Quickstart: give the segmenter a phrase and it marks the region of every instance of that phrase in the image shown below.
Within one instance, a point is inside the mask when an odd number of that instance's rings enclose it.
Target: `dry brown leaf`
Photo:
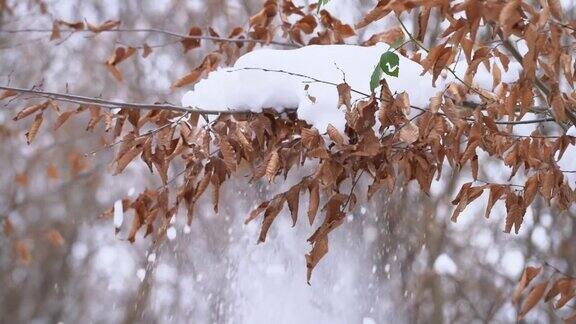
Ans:
[[[545,296],[544,301],[547,302],[554,298],[559,294],[566,295],[574,295],[574,278],[561,278],[556,280],[550,289]],[[562,306],[556,306],[557,309]],[[562,298],[565,299],[567,298]]]
[[[344,141],[343,137],[339,132],[332,124],[328,124],[327,128],[327,132],[330,138],[335,144],[340,145],[340,146],[344,144]]]
[[[311,182],[308,187],[309,192],[310,194],[308,210],[308,216],[309,224],[312,225],[316,216],[318,210],[320,199],[320,190],[319,185],[317,181],[311,181]]]
[[[153,49],[146,43],[144,43],[143,48],[142,56],[143,58],[147,58],[153,51]]]
[[[179,79],[172,84],[172,87],[175,88],[181,87],[195,83],[217,68],[220,62],[221,58],[221,54],[214,52],[207,55],[202,63],[195,69],[188,74]]]
[[[316,18],[312,15],[310,14],[305,16],[296,22],[292,27],[293,28],[297,30],[299,30],[305,33],[306,34],[311,34],[317,26]]]
[[[265,211],[264,216],[261,227],[261,231],[259,236],[258,243],[264,243],[269,229],[275,219],[282,209],[284,204],[285,200],[283,195],[279,195],[274,199],[272,201]]]
[[[505,233],[510,233],[513,227],[515,228],[515,232],[517,235],[520,229],[523,219],[526,212],[526,207],[523,200],[523,197],[515,194],[509,191],[506,198],[506,206],[507,212],[505,228]]]
[[[457,222],[458,218],[460,214],[466,207],[469,204],[477,198],[482,195],[483,192],[487,185],[480,186],[476,187],[472,187],[472,181],[467,183],[463,184],[459,192],[456,197],[452,202],[453,205],[458,205],[455,209],[451,218],[451,222]]]
[[[499,185],[495,184],[491,184],[489,185],[490,191],[490,193],[488,202],[485,213],[485,218],[489,218],[490,213],[494,205],[502,196],[505,192],[506,187],[504,186]]]
[[[395,44],[399,39],[404,39],[404,34],[400,26],[396,26],[384,32],[372,35],[369,39],[362,44],[364,46],[373,46],[378,43],[383,42],[391,46]]]
[[[501,82],[501,71],[499,67],[495,62],[492,67],[492,73],[493,81],[492,90],[494,90]]]
[[[500,24],[502,25],[506,36],[512,27],[512,26],[522,19],[518,11],[520,6],[521,2],[520,0],[511,0],[505,5],[500,13],[499,20]]]
[[[2,100],[11,97],[15,96],[19,93],[18,92],[11,90],[5,90],[0,96],[0,100]]]
[[[18,257],[18,259],[22,264],[26,265],[30,264],[31,260],[32,260],[32,256],[28,246],[23,240],[20,240],[15,243],[14,247]]]
[[[306,260],[307,272],[307,281],[309,285],[310,283],[312,272],[318,263],[328,252],[328,237],[324,236],[315,242],[312,249],[310,253],[305,255]]]
[[[107,68],[113,76],[118,82],[122,82],[123,80],[123,76],[119,69],[116,66],[112,65],[106,65]]]
[[[550,11],[554,18],[561,21],[563,20],[563,11],[560,0],[548,0],[548,3]]]
[[[339,108],[343,105],[345,105],[347,109],[351,109],[352,105],[351,104],[351,87],[346,83],[342,83],[338,85],[337,84],[337,88],[339,99],[337,108],[338,107]]]
[[[36,115],[36,116],[28,131],[25,135],[27,140],[27,144],[30,145],[36,136],[43,121],[43,115],[44,114],[40,113]]]
[[[471,160],[471,167],[473,179],[476,181],[478,178],[479,165],[478,164],[478,155],[474,155]]]
[[[236,169],[236,154],[232,146],[225,137],[220,137],[219,140],[219,144],[220,150],[222,154],[225,165],[229,172],[234,172]]]
[[[542,269],[541,267],[537,267],[527,266],[524,270],[519,281],[517,286],[516,287],[512,297],[512,302],[516,304],[519,300],[521,295],[524,290],[536,276],[540,273]]]
[[[125,150],[120,149],[116,159],[116,167],[113,175],[117,175],[121,173],[136,157],[142,153],[144,145],[145,139],[141,137],[138,141],[130,142],[125,146]]]
[[[101,33],[101,32],[110,30],[120,26],[121,22],[117,20],[108,20],[106,21],[100,25],[93,25],[89,23],[87,23],[87,25],[88,29],[94,33]]]
[[[83,22],[81,21],[72,22],[68,22],[63,20],[57,20],[57,22],[60,26],[61,25],[77,30],[83,30],[85,26]]]
[[[76,113],[76,111],[65,111],[57,117],[56,121],[54,123],[54,130],[56,130],[60,128],[70,117],[72,115]]]
[[[20,111],[13,119],[14,121],[18,121],[39,111],[43,111],[44,109],[48,107],[49,102],[47,101],[41,104],[36,104],[25,108]]]
[[[50,229],[46,234],[46,238],[50,244],[51,244],[56,247],[60,247],[60,246],[64,245],[65,241],[61,234],[56,230],[54,229]]]
[[[408,144],[411,144],[417,141],[419,137],[419,129],[416,125],[411,122],[410,122],[406,124],[400,129],[399,136],[402,141]]]
[[[57,180],[59,179],[59,175],[58,168],[52,163],[50,164],[49,164],[46,171],[47,177],[51,180]]]
[[[270,160],[268,162],[266,166],[266,174],[265,174],[269,181],[270,182],[272,182],[276,175],[279,169],[280,165],[280,159],[279,155],[277,151],[273,151],[271,154]]]
[[[61,38],[61,35],[60,26],[58,22],[59,21],[54,21],[52,26],[52,30],[50,38],[50,41],[56,40]]]
[[[374,9],[373,9],[369,12],[357,23],[356,22],[355,29],[357,30],[365,27],[373,22],[374,22],[384,17],[389,13],[392,11],[390,9],[386,5],[388,1],[380,1]]]
[[[186,38],[181,41],[181,42],[184,52],[185,53],[192,49],[197,48],[201,46],[201,40],[197,38]],[[197,26],[192,26],[188,34],[188,36],[197,37],[202,36],[202,30],[201,28]]]
[[[545,290],[548,285],[548,281],[545,281],[534,286],[526,298],[520,310],[518,318],[519,320],[523,319],[526,315],[540,300],[544,295]]]
[[[442,92],[437,92],[435,96],[430,98],[429,107],[430,112],[434,114],[438,113],[439,110],[442,103]]]
[[[256,218],[263,212],[267,209],[270,203],[270,201],[264,201],[258,206],[250,212],[244,223],[247,224],[254,220]]]
[[[28,177],[26,174],[22,173],[19,173],[15,175],[14,180],[17,185],[20,186],[24,187],[28,185]]]
[[[299,199],[301,187],[301,183],[298,183],[298,184],[289,189],[285,194],[285,198],[287,202],[291,214],[292,222],[292,224],[293,228],[296,224],[298,215],[299,205]]]
[[[533,201],[535,197],[538,190],[539,182],[539,174],[535,174],[529,178],[525,184],[524,191],[524,203],[526,207],[530,205]]]

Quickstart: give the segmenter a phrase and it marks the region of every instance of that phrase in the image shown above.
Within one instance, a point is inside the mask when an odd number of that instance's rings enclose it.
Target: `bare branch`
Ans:
[[[272,41],[244,38],[232,38],[209,36],[193,36],[165,30],[153,28],[141,28],[137,29],[117,28],[119,29],[102,30],[97,33],[115,33],[155,33],[183,39],[210,40],[216,42],[245,43],[256,43],[268,45],[270,44],[275,45],[294,48],[298,48],[302,45],[288,42]],[[51,33],[53,29],[37,28],[30,28],[28,29],[20,29],[16,30],[4,29],[0,30],[0,33],[16,34],[21,33]],[[72,34],[77,33],[87,33],[98,34],[88,30],[61,29],[60,32],[68,32]]]
[[[80,104],[88,104],[97,105],[107,109],[126,108],[149,110],[157,109],[162,110],[170,110],[186,112],[195,112],[206,115],[233,114],[252,114],[253,112],[249,110],[213,110],[179,106],[171,104],[153,104],[131,103],[107,100],[91,97],[44,91],[31,89],[18,88],[14,87],[0,86],[0,90],[14,91],[19,93],[32,94],[41,97],[55,100]],[[286,109],[287,112],[292,109]]]

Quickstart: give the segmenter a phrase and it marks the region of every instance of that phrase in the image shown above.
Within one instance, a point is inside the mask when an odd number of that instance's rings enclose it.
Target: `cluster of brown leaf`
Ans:
[[[430,99],[429,107],[413,107],[407,93],[392,94],[383,80],[379,97],[367,94],[363,100],[351,103],[350,86],[345,83],[338,85],[339,105],[346,117],[346,128],[344,133],[331,126],[324,130],[316,129],[297,119],[294,114],[282,115],[269,111],[259,114],[224,113],[208,125],[198,126],[199,112],[179,113],[156,109],[143,115],[137,110],[125,108],[113,114],[95,105],[61,113],[56,121],[57,127],[73,114],[90,110],[89,130],[103,123],[106,130],[113,128],[110,147],[118,145],[115,161],[115,173],[120,173],[138,157],[163,180],[163,187],[145,190],[136,200],[124,200],[124,208],[136,212],[127,238],[133,242],[140,229],[145,228],[145,235],[156,232],[161,237],[179,208],[184,208],[191,222],[197,202],[210,187],[214,211],[218,211],[220,187],[230,176],[250,173],[252,182],[265,178],[270,182],[308,161],[314,162],[311,173],[289,189],[260,204],[250,215],[247,221],[255,220],[263,214],[259,242],[264,242],[268,232],[283,208],[287,205],[294,223],[297,221],[300,195],[309,196],[307,214],[309,223],[314,226],[319,211],[325,215],[309,240],[313,247],[306,257],[309,281],[313,269],[327,252],[329,234],[340,225],[346,212],[354,209],[359,191],[356,187],[363,175],[371,180],[365,191],[368,198],[380,190],[392,191],[413,181],[428,195],[433,179],[439,179],[444,165],[449,165],[454,173],[469,167],[474,182],[464,183],[453,202],[456,207],[452,217],[454,222],[466,207],[485,192],[489,195],[486,217],[498,201],[503,201],[507,211],[505,230],[518,233],[527,209],[537,197],[561,210],[571,208],[576,196],[556,163],[576,139],[566,135],[551,137],[537,131],[527,136],[514,136],[514,126],[527,114],[544,114],[562,126],[571,120],[576,104],[576,94],[560,92],[561,77],[571,84],[575,78],[570,48],[563,45],[565,39],[573,40],[573,22],[564,23],[561,8],[556,1],[543,1],[540,8],[522,1],[472,0],[455,3],[448,1],[381,1],[353,27],[343,23],[324,10],[315,15],[315,6],[297,7],[289,0],[278,1],[267,0],[259,12],[250,19],[248,31],[236,27],[224,41],[214,29],[208,28],[208,35],[217,48],[206,56],[199,66],[172,85],[178,87],[192,85],[220,65],[233,63],[244,51],[250,51],[258,44],[273,44],[275,36],[297,45],[342,43],[362,28],[389,15],[418,10],[418,33],[408,36],[421,50],[410,56],[436,79],[443,73],[454,73],[451,68],[462,51],[469,67],[466,73]],[[491,183],[490,179],[477,186],[481,151],[510,168],[512,181],[522,166],[527,180],[523,185]],[[450,25],[440,36],[441,42],[428,50],[422,44],[432,9],[436,9]],[[371,36],[363,45],[371,45],[382,41],[392,44],[407,33],[403,24]],[[17,120],[38,112],[27,136],[30,142],[38,131],[47,102],[27,108],[18,114]],[[493,89],[473,88],[474,75],[482,64],[493,74]],[[501,81],[501,69],[507,70],[511,59],[519,60],[524,69],[516,82],[506,83]],[[181,42],[185,52],[201,46],[202,28],[193,27]],[[184,181],[171,192],[168,171],[176,159],[186,166],[178,175],[183,175]],[[134,50],[119,48],[107,62],[111,68],[133,54]],[[528,53],[520,57],[508,38],[512,35],[527,45]],[[467,94],[477,94],[482,102],[471,106],[465,100]],[[479,40],[479,28],[488,29],[487,39]],[[544,106],[545,110],[535,110],[536,101]],[[374,130],[377,119],[381,129]],[[504,49],[492,43],[504,45]]]
[[[546,264],[546,267],[553,269],[553,274],[546,278],[542,279],[536,283],[532,283],[534,279],[540,275],[543,271],[543,267],[535,267],[529,266],[525,268],[517,285],[512,297],[513,303],[518,303],[523,296],[523,301],[518,313],[518,319],[522,320],[542,299],[545,303],[552,302],[553,309],[557,310],[562,308],[576,296],[576,278],[567,275],[561,272],[555,267]],[[564,318],[565,323],[573,323],[576,319],[576,311],[572,310],[566,318]],[[543,273],[540,277],[544,276]]]

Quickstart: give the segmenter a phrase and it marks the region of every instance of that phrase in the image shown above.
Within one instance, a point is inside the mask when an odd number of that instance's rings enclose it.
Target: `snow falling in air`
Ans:
[[[167,230],[166,234],[169,240],[174,240],[176,237],[177,233],[175,228],[173,227],[169,227]]]
[[[117,200],[114,204],[113,209],[114,213],[113,214],[113,221],[115,228],[119,228],[122,226],[124,215],[122,200]]]

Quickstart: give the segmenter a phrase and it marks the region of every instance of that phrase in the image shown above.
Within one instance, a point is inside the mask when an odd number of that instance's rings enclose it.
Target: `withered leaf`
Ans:
[[[110,30],[120,26],[121,22],[117,20],[108,20],[106,21],[100,25],[95,25],[88,23],[87,25],[88,29],[94,33],[100,33],[104,31]]]
[[[57,180],[59,179],[59,175],[58,168],[52,163],[50,164],[49,164],[46,171],[47,177],[51,180]]]
[[[143,50],[142,55],[143,58],[147,58],[153,51],[153,50],[146,42],[143,46]]]
[[[18,92],[11,90],[7,90],[0,94],[0,100],[2,100],[11,97],[15,96],[19,93]]]
[[[273,151],[268,162],[266,166],[266,174],[265,174],[269,181],[270,182],[272,182],[276,175],[279,169],[280,165],[280,159],[279,155],[277,151]]]
[[[61,38],[61,35],[60,26],[58,22],[59,21],[54,21],[52,26],[52,30],[50,38],[50,41],[56,40]]]
[[[253,210],[251,211],[249,215],[246,219],[244,223],[247,224],[256,218],[263,212],[265,211],[270,203],[270,201],[265,201],[263,202]]]
[[[188,74],[179,79],[172,84],[172,87],[176,88],[181,87],[195,83],[204,77],[210,72],[216,69],[221,59],[221,54],[214,52],[207,55],[202,63],[195,69]]]
[[[501,198],[505,191],[507,187],[500,185],[495,184],[491,184],[489,185],[490,193],[489,198],[485,213],[485,218],[489,218],[490,213],[495,203]]]
[[[40,104],[36,104],[25,108],[20,111],[13,119],[14,121],[18,121],[39,111],[41,111],[48,107],[49,102],[47,101],[45,102]]]
[[[226,167],[230,172],[234,172],[236,169],[236,154],[232,146],[225,137],[220,137],[219,140],[219,145]]]
[[[185,53],[192,49],[200,47],[201,43],[201,40],[195,37],[203,36],[202,35],[202,30],[201,28],[197,26],[193,26],[190,30],[188,34],[188,35],[194,37],[192,38],[186,38],[181,41],[181,43],[183,47],[184,53]]]
[[[556,19],[561,21],[563,18],[563,12],[560,0],[547,0],[550,10],[550,12]]]
[[[537,275],[541,272],[542,268],[541,267],[537,267],[527,266],[524,270],[519,281],[517,286],[516,287],[512,297],[512,301],[513,303],[517,303],[518,302],[523,291]]]
[[[57,230],[53,229],[50,229],[46,234],[46,238],[50,244],[51,244],[56,247],[59,247],[65,244],[65,240],[62,236]]]
[[[282,209],[283,205],[284,205],[285,199],[283,195],[279,195],[274,199],[267,208],[264,214],[264,217],[262,222],[260,235],[257,243],[264,243],[269,229],[271,225],[275,219]]]
[[[27,143],[29,146],[36,136],[43,121],[43,115],[44,114],[40,113],[36,115],[36,116],[28,131],[25,135],[27,140]]]
[[[569,301],[568,297],[572,298],[574,295],[574,287],[575,282],[573,278],[561,278],[556,280],[550,289],[545,296],[544,301],[547,302],[554,298],[561,293],[562,296],[558,303],[555,307],[558,308],[562,307],[565,304],[560,302]]]
[[[314,224],[313,223],[318,210],[320,199],[320,190],[319,185],[317,181],[311,181],[311,182],[308,187],[309,192],[310,194],[308,212],[308,217],[310,225]]]
[[[345,105],[347,109],[351,109],[352,105],[351,104],[351,86],[346,83],[342,83],[338,85],[337,84],[337,88],[339,99],[338,106],[336,107],[340,108],[343,105]]]
[[[545,281],[534,286],[526,298],[520,310],[518,319],[520,320],[524,318],[527,313],[537,304],[544,295],[545,290],[548,285],[548,281]]]
[[[328,237],[324,236],[315,242],[312,249],[310,253],[305,255],[306,259],[307,273],[307,281],[309,285],[310,283],[312,272],[321,259],[328,253]]]
[[[54,130],[56,130],[60,128],[70,117],[72,115],[76,113],[76,111],[65,111],[57,117],[56,121],[54,123]]]
[[[26,265],[30,264],[30,263],[32,259],[32,255],[27,244],[22,240],[20,240],[15,243],[14,248],[17,254],[18,258],[18,259],[22,264]]]
[[[505,228],[505,233],[510,233],[513,227],[515,228],[515,233],[518,234],[520,228],[523,221],[523,218],[526,212],[526,207],[523,200],[523,197],[515,194],[509,191],[506,198],[506,204],[507,214]]]
[[[451,221],[456,222],[460,214],[466,207],[470,203],[481,195],[482,195],[483,191],[487,186],[486,185],[477,187],[472,187],[472,182],[464,183],[456,197],[452,202],[453,205],[458,205],[455,209],[451,218]]]
[[[539,177],[537,173],[529,178],[525,184],[524,193],[524,203],[526,207],[530,205],[533,201],[535,197],[538,190],[539,181]]]
[[[297,221],[299,205],[299,199],[301,187],[301,183],[298,183],[288,190],[285,195],[285,198],[287,202],[289,209],[291,213],[292,222],[292,226],[295,226]]]
[[[331,140],[338,145],[343,145],[344,143],[344,139],[342,135],[339,132],[332,124],[328,124],[327,128],[327,132]]]
[[[472,158],[470,164],[471,162],[471,167],[473,179],[476,181],[478,178],[479,165],[478,164],[478,155],[475,154]]]
[[[411,144],[417,141],[419,137],[419,129],[414,123],[410,122],[402,126],[399,132],[399,136],[402,141],[408,144]]]

